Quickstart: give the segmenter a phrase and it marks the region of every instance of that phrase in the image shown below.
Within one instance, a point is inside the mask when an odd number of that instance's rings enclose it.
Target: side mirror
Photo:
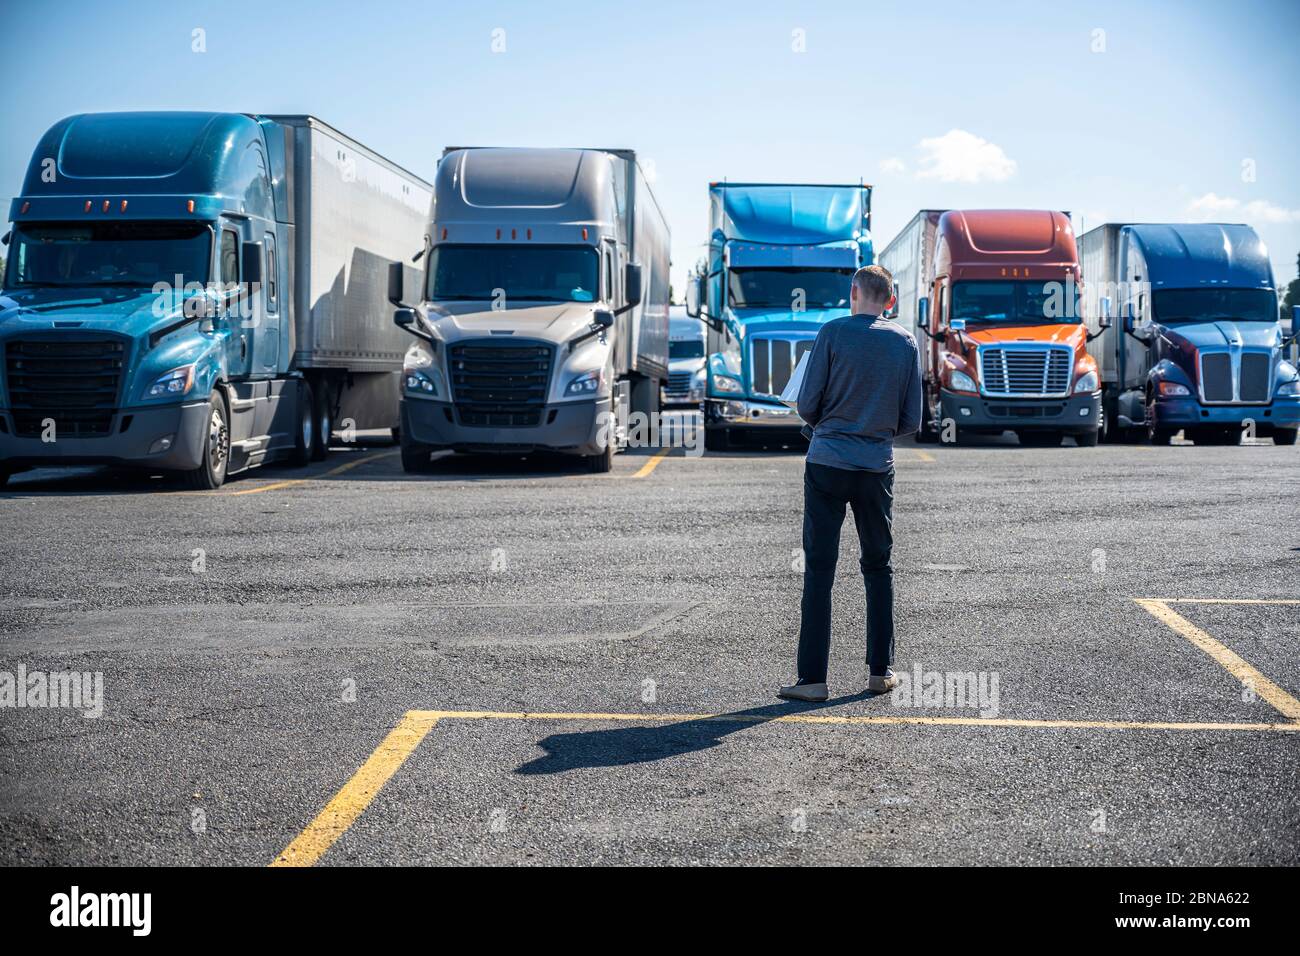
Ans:
[[[396,310],[394,314],[394,323],[408,333],[416,337],[429,342],[435,342],[434,338],[423,327],[419,314],[414,308],[402,307]]]
[[[929,307],[929,298],[923,296],[918,300],[917,315],[917,324],[919,328],[928,329],[930,324]]]
[[[5,233],[0,239],[0,244],[7,246],[9,245],[11,240],[12,234],[12,230]]]
[[[184,298],[182,306],[182,313],[185,317],[203,320],[209,320],[216,316],[220,313],[220,306],[217,294],[214,290],[206,289]]]
[[[624,292],[626,305],[633,306],[640,304],[642,300],[642,268],[640,264],[628,262],[625,266]]]
[[[1293,337],[1300,338],[1300,305],[1294,305],[1292,308],[1292,317],[1291,328]]]
[[[1123,312],[1123,331],[1129,334],[1133,334],[1135,329],[1135,317],[1132,303],[1126,303]]]
[[[949,328],[953,331],[960,332],[965,330],[966,326],[966,319],[955,318],[949,322]]]
[[[1102,297],[1099,301],[1099,328],[1104,329],[1110,328],[1112,324],[1112,306],[1110,297]]]
[[[685,304],[686,314],[692,318],[699,318],[701,314],[701,286],[700,277],[693,276],[688,279],[685,297]]]
[[[243,283],[249,287],[260,284],[262,280],[263,247],[261,242],[244,242],[241,251],[241,274]]]
[[[404,301],[404,279],[405,275],[403,262],[390,262],[388,268],[388,284],[387,298],[390,303],[396,306],[402,306]]]
[[[596,325],[606,329],[612,327],[615,321],[615,317],[613,313],[607,310],[596,310],[593,314],[593,320]]]

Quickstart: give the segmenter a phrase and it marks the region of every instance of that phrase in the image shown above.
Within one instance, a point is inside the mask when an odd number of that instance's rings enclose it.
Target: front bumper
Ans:
[[[1085,433],[1099,429],[1101,418],[1101,393],[1084,394],[1055,399],[1006,399],[955,393],[940,389],[941,421],[952,420],[960,430],[999,432],[1009,430],[1023,431],[1027,430],[1058,431],[1067,434]]]
[[[1240,426],[1251,420],[1259,427],[1295,428],[1300,425],[1300,398],[1276,398],[1269,405],[1203,405],[1194,397],[1158,398],[1155,404],[1156,423],[1160,427],[1181,428],[1208,425]]]
[[[710,398],[704,402],[704,419],[706,426],[737,428],[773,428],[800,429],[805,424],[795,409],[782,404],[740,400],[723,400]]]
[[[13,416],[6,410],[0,410],[0,464],[13,469],[83,465],[114,465],[147,467],[166,471],[195,469],[202,461],[209,430],[210,414],[208,401],[185,404],[126,408],[115,412],[108,435],[100,437],[60,437],[55,426],[54,441],[45,442],[39,437],[16,436]],[[169,435],[172,441],[166,450],[152,450]]]
[[[401,401],[401,431],[414,442],[434,447],[468,452],[521,454],[533,451],[549,451],[579,455],[596,455],[604,450],[601,432],[605,430],[612,438],[613,423],[609,421],[610,399],[553,404],[542,407],[537,427],[498,427],[461,425],[452,403],[405,397]]]
[[[675,406],[686,405],[697,406],[704,400],[705,392],[703,387],[680,391],[670,390],[666,387],[661,387],[661,404],[665,406]]]

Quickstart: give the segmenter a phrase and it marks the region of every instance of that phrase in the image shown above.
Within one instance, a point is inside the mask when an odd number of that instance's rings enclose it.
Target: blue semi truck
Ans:
[[[344,431],[397,427],[400,379],[409,341],[392,323],[386,296],[390,263],[418,247],[431,197],[430,185],[312,117],[186,112],[73,115],[55,124],[36,145],[20,195],[12,202],[4,286],[0,298],[0,485],[14,472],[36,467],[95,464],[179,473],[191,487],[215,489],[230,475],[280,458],[304,463],[324,457],[336,424]]]
[[[795,441],[803,424],[795,411],[778,400],[800,358],[810,349],[822,323],[848,312],[851,277],[857,268],[873,263],[870,217],[871,186],[716,183],[710,185],[710,234],[707,266],[687,284],[687,313],[707,323],[707,390],[703,408],[707,449],[720,451],[748,441]]]
[[[1300,425],[1300,377],[1294,364],[1286,360],[1286,349],[1300,331],[1300,315],[1291,316],[1289,335],[1281,326],[1274,275],[1265,246],[1251,227],[1239,224],[1110,224],[1093,229],[1079,239],[1085,318],[1096,335],[1087,346],[1102,372],[1103,439],[1117,441],[1145,436],[1156,444],[1167,445],[1179,430],[1196,444],[1237,444],[1248,430],[1284,445],[1294,445]]]

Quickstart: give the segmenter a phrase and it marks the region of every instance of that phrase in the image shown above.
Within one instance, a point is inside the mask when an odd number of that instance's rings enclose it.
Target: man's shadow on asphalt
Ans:
[[[615,767],[647,763],[719,746],[727,735],[786,716],[811,713],[830,707],[881,696],[873,692],[863,691],[856,694],[837,697],[821,703],[786,702],[713,716],[646,726],[619,727],[603,730],[553,734],[537,742],[547,753],[515,769],[515,773],[523,775],[540,775],[558,773],[581,768]]]

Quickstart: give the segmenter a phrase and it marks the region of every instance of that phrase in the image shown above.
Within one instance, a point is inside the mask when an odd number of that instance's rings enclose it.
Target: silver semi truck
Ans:
[[[433,450],[520,454],[545,450],[582,456],[594,472],[609,471],[614,453],[625,444],[629,414],[657,412],[669,362],[669,231],[633,151],[603,149],[448,148],[439,162],[417,293],[411,288],[412,270],[396,264],[390,271],[389,299],[398,306],[394,321],[417,339],[406,354],[401,403],[402,464],[411,473],[427,470]]]

